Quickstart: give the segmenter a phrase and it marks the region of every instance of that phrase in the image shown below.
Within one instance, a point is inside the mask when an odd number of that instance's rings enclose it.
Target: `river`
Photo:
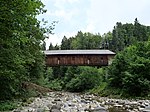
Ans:
[[[150,100],[139,100],[115,99],[104,97],[102,97],[90,94],[73,93],[65,92],[48,92],[47,95],[39,97],[31,98],[29,99],[28,103],[22,105],[24,105],[12,111],[15,112],[150,112]]]

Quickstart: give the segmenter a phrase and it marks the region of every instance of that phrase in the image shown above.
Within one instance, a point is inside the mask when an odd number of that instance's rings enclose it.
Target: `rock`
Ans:
[[[52,104],[48,104],[47,106],[50,110],[52,108]]]
[[[117,104],[116,104],[113,106],[119,108],[123,107],[123,105]]]
[[[53,109],[49,112],[61,112],[61,111],[57,109]]]
[[[81,94],[65,92],[51,92],[46,95],[48,96],[42,96],[40,99],[39,97],[35,98],[32,100],[33,102],[27,105],[25,105],[14,110],[13,112],[30,112],[28,111],[37,112],[107,112],[112,110],[114,112],[150,112],[150,100],[130,100],[124,99],[126,100],[120,99],[113,99],[105,97],[101,97],[93,95],[87,94]]]
[[[139,106],[138,110],[141,112],[145,109],[144,108],[140,108]]]
[[[138,106],[140,106],[140,108],[145,108],[145,105],[142,104]]]
[[[55,101],[61,101],[61,99],[59,98],[55,99],[53,100]]]
[[[15,112],[20,112],[22,111],[16,110],[12,111]]]
[[[45,111],[49,111],[51,109],[47,106],[45,106],[44,109]]]
[[[150,106],[146,106],[148,107],[144,107],[146,108],[141,111],[145,112],[150,112]]]
[[[51,110],[55,109],[60,110],[61,109],[61,105],[53,105],[51,108]]]
[[[91,112],[107,112],[105,108],[100,106],[101,107],[97,107],[91,110]]]
[[[76,105],[73,103],[68,103],[68,106],[73,107]]]
[[[90,101],[82,99],[81,102],[86,104],[90,103]]]
[[[44,112],[44,109],[42,108],[38,108],[36,112]],[[31,112],[33,112],[32,110]],[[28,110],[28,112],[29,112],[29,111]]]
[[[134,101],[130,103],[132,104],[130,105],[138,105],[138,102]]]
[[[145,106],[149,106],[149,103],[145,102]]]
[[[86,109],[83,111],[94,112],[107,112],[107,111],[104,107],[98,106],[100,107],[97,107],[93,109],[89,108],[90,109]]]

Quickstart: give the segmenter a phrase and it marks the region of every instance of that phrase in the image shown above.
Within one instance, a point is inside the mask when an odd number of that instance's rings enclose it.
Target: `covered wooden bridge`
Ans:
[[[48,51],[44,51],[44,52],[46,56],[46,65],[49,66],[71,66],[75,65],[82,66],[106,66],[110,64],[111,64],[113,58],[115,54],[115,53],[109,50],[46,50]]]

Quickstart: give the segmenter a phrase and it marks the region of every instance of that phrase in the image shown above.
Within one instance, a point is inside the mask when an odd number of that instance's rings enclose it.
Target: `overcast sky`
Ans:
[[[56,25],[55,30],[52,32],[56,33],[54,35],[50,35],[49,40],[47,40],[47,47],[51,41],[53,45],[58,44],[60,44],[61,40],[62,39],[64,35],[68,37],[76,35],[78,31],[96,33],[100,33],[101,35],[108,32],[108,31],[112,31],[113,27],[115,26],[116,22],[129,23],[133,23],[136,17],[139,21],[142,24],[146,25],[150,25],[150,0],[41,0],[45,5],[45,9],[47,9],[47,13],[41,16],[39,16],[39,19],[43,18],[51,23],[53,21],[60,21]]]

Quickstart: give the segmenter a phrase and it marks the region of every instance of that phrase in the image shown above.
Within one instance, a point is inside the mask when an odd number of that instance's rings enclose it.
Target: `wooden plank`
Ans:
[[[108,65],[108,59],[114,58],[113,57],[112,55],[111,57],[108,55],[86,55],[80,54],[82,55],[50,55],[46,57],[46,65],[49,66],[53,66],[68,65],[81,65],[85,66],[83,65],[90,66],[95,65],[104,66]]]

